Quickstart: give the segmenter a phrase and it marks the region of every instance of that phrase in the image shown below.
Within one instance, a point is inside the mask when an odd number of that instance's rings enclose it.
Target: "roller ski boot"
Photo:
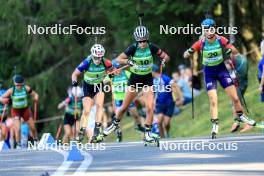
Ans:
[[[85,128],[81,128],[77,137],[76,136],[76,140],[79,142],[82,142],[85,136],[85,130],[86,132]]]
[[[99,143],[103,141],[103,135],[100,133],[101,123],[95,123],[94,134],[92,137],[91,141],[89,142],[94,143]]]
[[[251,119],[245,115],[241,112],[239,112],[238,114],[237,112],[237,117],[235,119],[239,124],[240,122],[245,124],[243,128],[243,129],[240,130],[240,132],[245,132],[251,129],[255,126],[256,126],[256,124],[255,120]]]
[[[14,148],[18,149],[22,149],[22,147],[21,143],[16,143],[16,147]]]
[[[218,123],[218,119],[211,119],[212,125],[211,135],[212,139],[216,139],[217,133],[218,135],[218,130],[219,126]]]
[[[103,136],[107,136],[118,129],[119,127],[120,120],[116,119],[116,117],[114,117],[111,125],[104,130],[103,132]]]
[[[146,125],[144,135],[144,146],[152,145],[156,145],[158,148],[160,144],[159,139],[160,138],[153,137],[151,131],[152,126],[150,126]]]
[[[145,130],[143,126],[139,124],[138,124],[136,128],[135,126],[135,130],[140,132],[144,133]]]

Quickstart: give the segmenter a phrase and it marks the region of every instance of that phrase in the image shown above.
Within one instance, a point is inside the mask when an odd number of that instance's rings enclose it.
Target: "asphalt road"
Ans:
[[[89,150],[82,150],[84,161],[77,162],[65,161],[68,155],[67,151],[59,149],[46,150],[42,151],[38,150],[5,150],[0,152],[0,176],[23,176],[28,175],[32,176],[65,175],[81,175],[116,176],[149,175],[153,176],[160,175],[164,176],[175,175],[241,175],[264,175],[264,135],[248,135],[246,136],[230,136],[220,137],[213,141],[207,138],[175,139],[162,141],[160,147],[152,146],[144,147],[143,142],[107,143],[103,143],[99,146],[89,147]]]

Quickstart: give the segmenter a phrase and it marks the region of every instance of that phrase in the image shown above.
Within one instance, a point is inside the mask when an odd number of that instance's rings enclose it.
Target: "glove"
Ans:
[[[110,77],[108,78],[112,78],[116,75],[114,73],[107,75]]]
[[[127,63],[129,65],[132,67],[134,67],[136,70],[137,66],[136,64],[135,61],[132,60],[128,60]]]
[[[78,85],[78,81],[74,80],[72,82],[72,86],[75,87],[79,86]]]
[[[193,54],[194,53],[194,49],[192,48],[190,48],[186,51],[190,54]]]
[[[162,67],[165,67],[165,64],[166,62],[163,58],[161,62]]]
[[[192,48],[187,49],[184,53],[183,56],[183,57],[187,59],[187,58],[191,57],[189,56],[191,55],[194,53],[194,49]]]
[[[9,104],[9,98],[3,98],[2,100],[3,104]]]
[[[131,60],[129,60],[128,59],[127,64],[133,67],[134,65],[135,67],[135,61]]]
[[[228,49],[225,49],[224,53],[228,55],[230,55],[232,53],[232,49],[230,48],[226,48]]]

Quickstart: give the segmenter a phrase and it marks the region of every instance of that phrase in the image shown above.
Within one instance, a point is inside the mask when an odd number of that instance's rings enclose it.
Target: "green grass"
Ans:
[[[203,136],[207,136],[210,132],[211,128],[209,108],[209,103],[208,96],[204,90],[195,100],[194,106],[195,110],[195,118],[196,119],[192,120],[191,109],[191,105],[188,105],[182,109],[182,113],[180,115],[173,117],[172,124],[171,137],[180,137]],[[263,120],[262,109],[263,104],[260,101],[258,90],[257,72],[256,65],[252,64],[250,66],[248,78],[249,78],[249,85],[245,95],[246,102],[249,110],[250,111],[249,116],[259,122],[259,121]],[[229,132],[232,122],[233,124],[232,106],[230,101],[227,95],[223,89],[219,86],[218,93],[218,103],[219,117],[218,115],[220,127],[219,132],[220,135],[230,134]],[[248,133],[260,133],[262,130],[255,128]]]
[[[193,121],[192,117],[191,104],[181,107],[182,112],[178,115],[173,117],[171,124],[170,138],[171,137],[173,138],[184,137],[210,136],[211,127],[209,106],[209,102],[208,97],[205,91],[203,91],[199,96],[195,98],[194,104],[195,118]],[[245,94],[246,103],[250,112],[248,115],[252,118],[259,122],[264,120],[263,109],[263,105],[260,101],[260,96],[258,90],[258,82],[256,76],[258,72],[256,64],[250,64],[249,69],[249,73],[248,77],[249,79],[249,83],[248,88]],[[232,107],[231,103],[227,95],[218,83],[218,98],[219,124],[220,126],[219,131],[219,135],[225,135],[230,134],[229,131],[231,126],[233,122]],[[124,117],[122,124],[124,139],[124,141],[131,141],[138,140],[142,139],[142,134],[134,130],[134,123],[132,117]],[[262,129],[254,128],[249,133],[262,133]],[[110,140],[114,140],[114,135],[111,135]]]

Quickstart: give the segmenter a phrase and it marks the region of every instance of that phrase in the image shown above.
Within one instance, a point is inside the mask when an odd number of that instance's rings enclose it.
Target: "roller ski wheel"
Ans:
[[[91,140],[90,143],[99,143],[103,141],[103,139],[104,135],[102,134],[98,134],[100,135],[94,135]]]
[[[150,146],[155,145],[158,147],[160,146],[160,142],[158,138],[154,138],[154,140],[152,141],[144,141],[144,146],[147,147],[145,146],[149,146],[152,145]]]
[[[214,132],[212,132],[212,139],[216,139],[217,134]]]
[[[212,139],[216,139],[216,138],[218,131],[219,127],[218,123],[218,119],[211,119],[212,125],[212,132],[211,130]]]
[[[152,133],[152,138],[155,139],[160,139],[160,135],[156,133]]]
[[[117,137],[116,142],[122,142],[123,137],[122,132],[121,130],[117,130]]]

